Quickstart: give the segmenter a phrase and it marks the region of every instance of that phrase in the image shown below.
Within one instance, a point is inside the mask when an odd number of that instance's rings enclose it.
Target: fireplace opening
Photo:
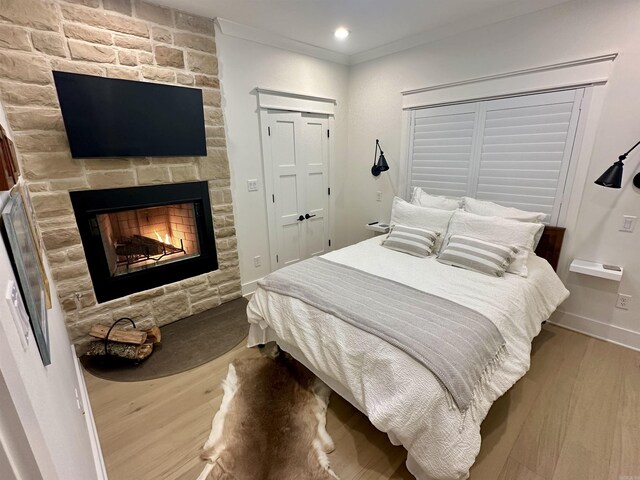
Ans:
[[[199,256],[200,251],[193,203],[181,203],[163,206],[126,210],[117,212],[98,214],[97,220],[111,275],[115,276],[127,274],[139,270],[157,267],[169,262],[175,262]]]
[[[98,302],[103,302],[217,269],[217,259],[207,181],[181,184],[74,192],[70,193],[91,277]]]

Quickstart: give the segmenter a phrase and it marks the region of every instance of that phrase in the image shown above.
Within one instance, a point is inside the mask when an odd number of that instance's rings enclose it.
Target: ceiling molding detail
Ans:
[[[354,65],[413,48],[476,29],[558,5],[558,0],[538,0],[534,2],[527,0],[517,0],[506,5],[490,9],[457,22],[439,27],[355,54],[349,55],[333,51],[266,31],[261,29],[234,22],[220,17],[216,18],[216,23],[221,33],[227,35],[286,50],[306,55],[344,65]]]
[[[359,53],[354,54],[349,57],[349,64],[354,65],[413,48],[476,29],[558,5],[554,0],[538,0],[534,2],[527,0],[518,0],[509,4],[487,10],[463,20],[414,35]]]
[[[306,55],[344,65],[349,65],[349,56],[341,53],[335,52],[302,42],[288,38],[259,29],[234,22],[218,17],[215,21],[222,34],[235,37],[278,48]]]

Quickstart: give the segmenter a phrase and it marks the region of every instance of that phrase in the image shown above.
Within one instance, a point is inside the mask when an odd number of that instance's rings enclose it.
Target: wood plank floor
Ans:
[[[534,343],[531,369],[515,386],[494,404],[482,426],[483,446],[471,473],[471,480],[632,480],[640,480],[640,353],[553,326],[546,326]],[[257,356],[258,352],[242,345],[212,362],[185,373],[157,380],[132,383],[118,383],[99,379],[85,372],[86,379],[110,480],[195,479],[203,466],[197,455],[208,434],[212,417],[219,407],[222,393],[220,383],[233,359]],[[338,396],[333,394],[328,415],[328,430],[336,444],[336,451],[330,455],[334,470],[344,480],[412,479],[404,466],[406,452],[401,448],[392,446],[385,435],[375,429],[365,417]]]

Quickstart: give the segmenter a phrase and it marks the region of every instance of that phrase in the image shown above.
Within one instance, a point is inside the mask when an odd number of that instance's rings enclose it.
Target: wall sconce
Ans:
[[[389,170],[389,166],[386,160],[383,152],[379,144],[379,140],[376,138],[376,146],[374,154],[374,162],[372,167],[371,172],[373,176],[379,176],[381,172],[387,171]],[[381,156],[377,157],[378,150],[380,150],[380,155]]]
[[[630,152],[640,145],[640,141],[625,153],[619,156],[619,159],[600,176],[594,183],[605,187],[618,189],[621,188],[623,175],[623,169],[624,165],[623,162],[627,157]],[[640,188],[640,173],[635,175],[632,183],[638,188]]]

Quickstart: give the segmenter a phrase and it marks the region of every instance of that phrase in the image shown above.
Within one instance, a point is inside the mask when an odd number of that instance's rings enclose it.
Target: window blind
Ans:
[[[467,104],[455,106],[426,109],[415,112],[412,143],[411,182],[412,186],[420,186],[430,193],[449,196],[461,196],[466,194],[468,187],[472,156],[473,142],[477,121],[478,104]]]
[[[559,217],[584,89],[579,89],[477,102],[460,105],[420,109],[413,112],[411,131],[409,187],[419,186],[429,193],[448,196],[469,196],[530,211],[538,211],[547,214],[546,223],[556,224]]]

